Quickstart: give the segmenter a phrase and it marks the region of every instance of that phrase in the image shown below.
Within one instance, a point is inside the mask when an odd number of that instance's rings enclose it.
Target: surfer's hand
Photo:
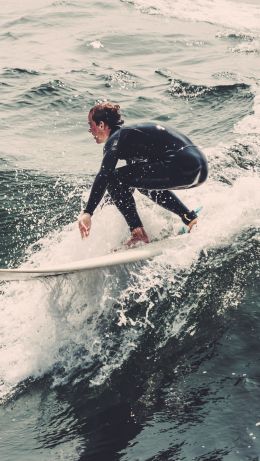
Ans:
[[[78,219],[78,223],[80,232],[82,238],[88,237],[89,233],[90,233],[91,223],[91,215],[87,213],[84,213],[80,215]]]

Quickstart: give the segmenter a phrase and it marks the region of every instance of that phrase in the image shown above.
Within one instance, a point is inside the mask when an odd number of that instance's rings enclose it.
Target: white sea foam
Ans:
[[[92,47],[96,49],[102,48],[105,46],[98,40],[96,40],[90,43],[91,48]]]
[[[256,94],[254,100],[253,113],[245,117],[235,125],[234,131],[239,134],[260,134],[260,95],[259,91],[256,91]]]
[[[0,397],[5,397],[14,391],[18,383],[30,377],[36,378],[42,376],[57,364],[65,371],[61,376],[57,375],[56,382],[63,381],[72,369],[98,355],[101,363],[99,371],[92,380],[92,384],[100,384],[110,375],[113,370],[121,366],[138,343],[138,334],[135,328],[135,323],[124,309],[125,301],[135,291],[138,295],[137,302],[146,304],[146,312],[141,320],[143,327],[153,327],[150,318],[151,310],[156,307],[149,298],[149,291],[155,286],[160,286],[163,280],[174,287],[174,277],[180,270],[190,268],[201,252],[230,242],[248,226],[260,226],[260,209],[258,197],[260,186],[260,179],[251,171],[241,174],[236,166],[236,180],[232,186],[209,179],[203,187],[177,192],[181,199],[191,208],[203,205],[198,228],[190,234],[175,238],[172,248],[166,248],[163,254],[136,270],[136,266],[129,267],[129,271],[133,270],[135,282],[129,285],[129,274],[122,268],[93,271],[68,277],[60,277],[46,281],[12,282],[2,286],[0,314],[1,336],[0,361]],[[123,219],[114,206],[107,206],[95,213],[90,236],[85,240],[80,240],[77,222],[67,226],[60,232],[55,232],[40,241],[41,249],[37,254],[32,254],[25,266],[35,266],[73,261],[107,253],[119,246],[128,237],[128,229]],[[151,239],[162,238],[171,233],[179,226],[177,218],[137,193],[138,206],[145,226]],[[125,323],[133,326],[131,330],[124,338],[118,352],[111,357],[107,351],[107,341],[113,341],[113,337],[108,339],[99,329],[99,320],[101,315],[107,315],[115,304],[122,307],[112,315],[117,328],[124,328]],[[235,128],[242,136],[248,136],[252,132],[256,139],[251,141],[259,158],[260,153],[258,144],[260,99],[256,93],[253,114],[245,117]],[[224,165],[226,145],[204,150],[214,165],[219,162]],[[186,318],[180,315],[170,327],[171,333],[177,334]],[[75,358],[75,353],[80,347],[84,352]]]
[[[198,1],[188,0],[177,0],[173,2],[170,0],[122,0],[135,5],[136,9],[137,8],[144,12],[151,14],[161,14],[168,17],[174,17],[182,20],[199,21],[208,22],[229,27],[258,30],[260,29],[260,5],[247,3],[245,4],[229,0],[219,0],[215,2],[211,0],[202,0]]]
[[[152,327],[149,316],[154,306],[148,295],[150,289],[160,283],[160,272],[168,283],[174,283],[174,275],[181,269],[189,268],[203,250],[227,243],[237,234],[249,226],[259,226],[259,205],[257,196],[260,186],[260,179],[249,173],[236,181],[232,187],[210,181],[201,188],[179,192],[179,195],[191,208],[203,203],[199,228],[189,235],[177,237],[172,247],[167,249],[162,255],[136,271],[136,266],[131,266],[135,274],[136,283],[128,286],[129,274],[124,269],[92,271],[68,277],[61,277],[48,281],[12,282],[3,287],[1,298],[1,342],[0,356],[1,396],[3,397],[12,391],[18,383],[27,378],[42,376],[56,364],[62,367],[65,371],[61,377],[57,376],[56,383],[74,368],[97,354],[103,364],[93,382],[95,384],[101,383],[111,374],[112,370],[119,367],[137,344],[135,325],[132,320],[132,331],[123,341],[119,353],[110,358],[106,351],[106,336],[98,332],[98,328],[100,315],[109,313],[115,303],[122,306],[121,312],[113,314],[115,326],[124,317],[126,321],[120,323],[123,329],[126,322],[131,323],[127,313],[122,311],[125,299],[133,292],[138,292],[139,302],[147,303],[143,324]],[[107,252],[113,247],[117,247],[127,236],[127,228],[121,216],[113,206],[109,206],[96,214],[90,238],[82,242],[76,224],[67,227],[61,232],[42,240],[42,250],[36,255],[31,256],[31,262],[35,265],[73,260]],[[151,238],[163,236],[168,232],[172,232],[177,223],[177,219],[161,208],[141,198],[137,197],[143,220]],[[176,318],[175,325],[171,327],[178,331],[182,324],[183,320]],[[75,359],[75,351],[80,347],[85,351]]]
[[[92,381],[94,385],[102,383],[110,375],[113,370],[121,366],[138,343],[138,333],[135,322],[124,309],[126,301],[133,292],[137,295],[136,302],[145,305],[146,311],[142,318],[138,320],[138,325],[153,327],[150,317],[151,310],[157,307],[149,297],[150,290],[166,280],[169,285],[174,286],[175,277],[181,269],[189,269],[203,251],[229,243],[246,228],[260,225],[260,206],[258,198],[260,179],[251,171],[242,174],[237,170],[237,180],[230,186],[210,178],[204,186],[190,190],[179,191],[177,194],[191,209],[203,204],[198,228],[190,234],[176,237],[171,248],[167,247],[162,255],[143,265],[129,267],[129,272],[122,268],[92,271],[67,277],[60,277],[45,281],[12,282],[2,286],[0,313],[1,346],[0,351],[0,397],[4,398],[15,390],[18,383],[30,377],[37,378],[52,370],[55,364],[61,367],[64,371],[61,375],[57,374],[55,382],[64,381],[73,369],[92,360],[97,355],[101,363],[100,369]],[[77,222],[67,226],[60,232],[56,232],[40,240],[41,249],[37,254],[32,254],[25,266],[35,266],[73,261],[107,253],[119,246],[128,237],[128,229],[120,213],[112,206],[107,206],[95,213],[90,236],[85,240],[80,240]],[[179,226],[179,220],[168,212],[137,193],[136,196],[141,216],[150,238],[162,238],[171,233]],[[120,308],[112,316],[116,328],[123,328],[127,324],[133,326],[122,341],[118,352],[111,357],[107,349],[107,341],[113,342],[113,338],[99,331],[100,316],[108,314],[116,303]],[[235,128],[239,133],[248,136],[251,131],[258,137],[260,97],[256,94],[253,114],[244,118]],[[205,150],[210,161],[214,158],[213,164],[224,162],[226,147],[219,146]],[[171,334],[177,334],[186,318],[180,314],[169,327]],[[260,155],[259,145],[253,141],[256,150],[256,154]],[[129,285],[132,270],[135,277]],[[81,354],[75,354],[78,349],[82,349]]]
[[[259,39],[251,41],[246,41],[248,42],[241,43],[235,46],[230,49],[231,52],[236,53],[253,54],[260,53],[260,43]]]
[[[32,283],[28,282],[27,284],[23,284],[15,283],[8,286],[4,291],[1,297],[1,338],[0,361],[0,377],[1,375],[0,397],[4,397],[7,394],[21,381],[33,375],[35,377],[47,371],[49,367],[53,365],[53,358],[56,352],[56,344],[55,325],[48,316],[48,309],[49,303],[48,292],[40,282]]]

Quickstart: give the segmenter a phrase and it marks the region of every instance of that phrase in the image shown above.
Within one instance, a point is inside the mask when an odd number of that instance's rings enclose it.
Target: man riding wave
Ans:
[[[129,247],[139,242],[148,243],[149,240],[138,213],[133,195],[135,188],[159,205],[179,216],[190,231],[197,222],[197,216],[195,212],[188,209],[172,191],[172,189],[185,189],[199,186],[206,180],[208,173],[207,161],[200,149],[196,146],[184,135],[177,131],[155,123],[147,123],[124,126],[124,122],[121,117],[120,105],[104,102],[91,108],[88,115],[89,130],[98,144],[105,143],[103,159],[100,169],[93,183],[87,205],[79,219],[79,227],[82,238],[87,237],[90,231],[92,215],[107,190],[113,202],[124,217],[130,229],[131,237],[126,243]],[[125,160],[127,165],[116,168],[119,159]]]

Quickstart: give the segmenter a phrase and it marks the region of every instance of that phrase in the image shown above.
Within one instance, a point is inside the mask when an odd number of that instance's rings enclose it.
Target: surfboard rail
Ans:
[[[97,269],[110,267],[122,264],[128,264],[143,260],[152,258],[163,253],[159,246],[149,245],[150,244],[136,248],[129,249],[95,257],[91,257],[84,260],[74,261],[70,263],[56,265],[54,266],[42,266],[38,268],[28,268],[24,267],[11,269],[0,269],[0,280],[12,281],[13,280],[25,280],[35,278],[54,276]]]
[[[171,247],[177,236],[173,236],[173,235],[165,239],[152,242],[141,246],[118,251],[95,257],[90,257],[82,260],[51,266],[41,266],[37,268],[21,267],[12,269],[0,269],[0,281],[15,281],[46,277],[56,276],[64,274],[69,274],[97,269],[106,268],[114,266],[128,264],[152,258],[161,255],[167,247]],[[179,230],[178,235],[189,232],[186,225]],[[198,214],[201,211],[202,207],[195,209]]]

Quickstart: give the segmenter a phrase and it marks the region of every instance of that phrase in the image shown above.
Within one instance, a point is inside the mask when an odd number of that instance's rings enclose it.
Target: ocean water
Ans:
[[[210,174],[207,183],[195,190],[180,191],[179,195],[190,208],[203,205],[198,228],[189,235],[176,237],[176,244],[155,259],[126,266],[37,281],[0,283],[0,461],[21,461],[255,461],[260,460],[260,366],[259,351],[260,329],[259,279],[260,99],[260,0],[114,0],[94,2],[90,0],[0,0],[0,87],[1,91],[0,166],[0,267],[12,267],[71,261],[108,252],[129,236],[126,225],[114,206],[97,209],[90,237],[85,241],[80,240],[76,219],[87,197],[102,156],[102,148],[96,145],[88,132],[87,112],[96,101],[107,99],[120,103],[126,123],[149,121],[165,123],[184,132],[204,151],[209,160]],[[135,193],[140,213],[150,238],[161,238],[176,231],[179,219]]]

